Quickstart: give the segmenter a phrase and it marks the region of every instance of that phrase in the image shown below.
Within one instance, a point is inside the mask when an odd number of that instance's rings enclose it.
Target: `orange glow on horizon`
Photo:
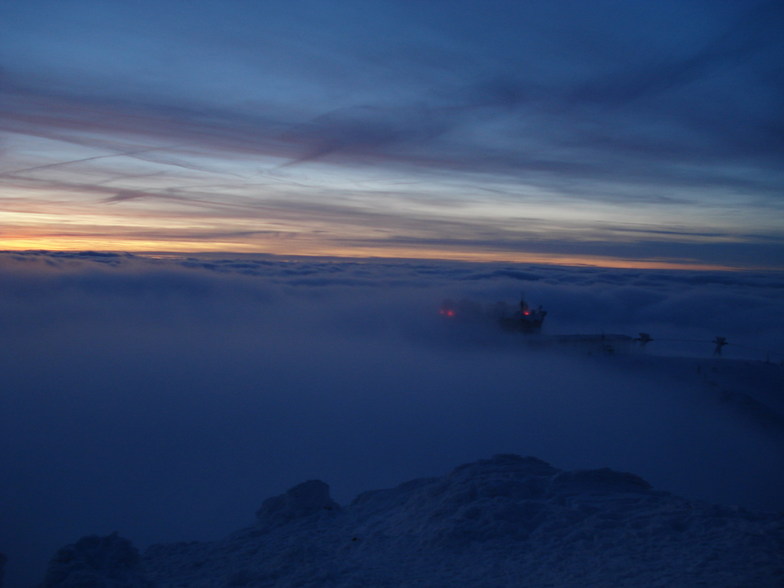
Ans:
[[[235,241],[149,240],[137,240],[79,236],[39,236],[0,237],[0,250],[13,251],[35,250],[54,251],[99,251],[126,252],[143,255],[155,253],[186,254],[224,253],[316,257],[397,259],[419,259],[451,261],[528,263],[550,265],[599,267],[621,269],[646,269],[744,271],[736,267],[688,261],[633,259],[593,256],[497,251],[456,251],[452,250],[391,247],[343,247],[332,244],[326,244],[307,239],[289,239],[284,243],[269,241],[264,248],[257,243],[239,243]]]

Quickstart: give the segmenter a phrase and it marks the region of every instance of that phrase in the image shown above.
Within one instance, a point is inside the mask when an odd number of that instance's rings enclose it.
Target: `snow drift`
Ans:
[[[60,550],[51,562],[43,585],[47,587],[106,586],[144,587],[203,586],[454,586],[780,586],[784,579],[784,516],[710,505],[656,491],[638,475],[605,469],[562,471],[534,457],[500,455],[458,467],[444,477],[413,480],[391,489],[365,492],[343,509],[331,499],[326,483],[312,479],[262,503],[255,524],[218,541],[152,545],[141,555],[128,541],[118,536],[88,537]]]

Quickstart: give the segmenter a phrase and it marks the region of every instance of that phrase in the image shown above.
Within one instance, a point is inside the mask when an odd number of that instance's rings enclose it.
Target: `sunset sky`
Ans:
[[[718,0],[584,1],[210,1],[4,0],[0,5],[0,249],[263,252],[286,255],[420,257],[653,267],[784,268],[784,36],[784,3]]]

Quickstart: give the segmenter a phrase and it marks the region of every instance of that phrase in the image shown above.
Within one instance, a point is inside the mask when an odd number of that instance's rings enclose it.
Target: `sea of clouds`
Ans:
[[[563,468],[609,467],[638,473],[659,488],[699,499],[765,509],[782,509],[782,437],[737,416],[698,390],[683,368],[634,371],[623,356],[600,356],[557,348],[533,349],[489,322],[450,323],[437,313],[443,298],[515,302],[523,291],[530,303],[547,307],[544,334],[649,332],[655,339],[645,354],[710,358],[716,335],[728,337],[725,359],[784,360],[784,275],[756,273],[632,270],[400,260],[347,260],[228,255],[142,257],[122,254],[29,252],[0,254],[0,322],[2,326],[0,438],[0,551],[9,555],[8,580],[40,581],[47,558],[60,546],[87,534],[121,533],[142,547],[153,542],[215,539],[249,522],[263,500],[307,479],[327,480],[337,501],[345,504],[361,491],[390,486],[415,477],[438,475],[458,464],[500,453],[534,455]]]

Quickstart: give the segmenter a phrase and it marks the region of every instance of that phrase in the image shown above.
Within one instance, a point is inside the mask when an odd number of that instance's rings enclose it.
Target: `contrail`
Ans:
[[[107,158],[129,156],[133,156],[144,153],[160,150],[164,148],[147,148],[149,149],[138,150],[118,153],[105,155],[100,155],[66,161],[41,165],[25,168],[0,172],[0,177],[11,176],[22,173],[44,169],[97,160]]]

